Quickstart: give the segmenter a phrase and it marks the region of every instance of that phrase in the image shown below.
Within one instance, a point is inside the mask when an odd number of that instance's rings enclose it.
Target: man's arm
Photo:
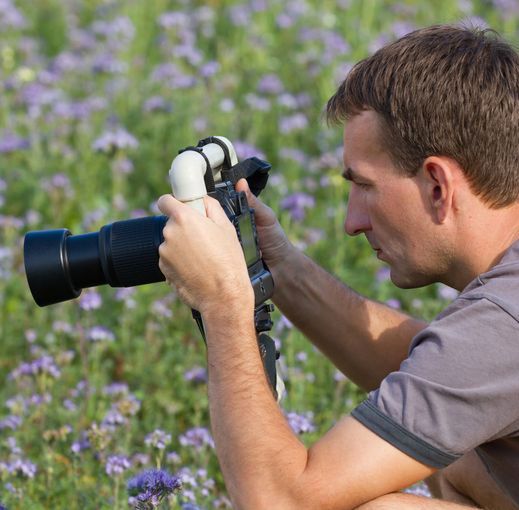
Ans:
[[[260,357],[253,320],[254,297],[242,252],[233,227],[216,200],[206,199],[207,219],[169,195],[159,199],[159,209],[171,217],[164,229],[164,243],[159,247],[160,267],[168,282],[173,283],[182,299],[190,306],[199,310],[204,322],[208,349],[209,389],[211,421],[218,456],[230,495],[237,509],[331,509],[346,510],[409,485],[430,475],[435,470],[414,460],[377,436],[351,417],[344,419],[309,450],[295,436],[273,398]]]
[[[249,205],[254,208],[263,256],[272,272],[275,284],[274,302],[289,319],[348,377],[365,390],[375,389],[387,374],[398,369],[401,362],[406,358],[411,339],[428,324],[380,303],[364,298],[340,282],[297,249],[288,241],[272,210],[251,194],[245,180],[241,180],[236,188],[246,192]]]
[[[227,315],[215,310],[204,315],[208,343],[209,395],[211,422],[218,456],[227,487],[235,508],[259,510],[352,509],[379,496],[399,490],[432,474],[435,470],[413,459],[379,437],[353,418],[347,416],[308,450],[295,436],[273,398],[264,373],[257,346],[255,332],[249,316],[240,313],[241,307],[237,304]]]

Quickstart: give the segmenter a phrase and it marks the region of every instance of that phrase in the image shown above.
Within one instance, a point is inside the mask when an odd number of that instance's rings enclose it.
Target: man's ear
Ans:
[[[426,197],[437,222],[441,224],[448,218],[449,214],[453,212],[455,205],[455,195],[459,166],[455,161],[449,158],[438,156],[430,156],[424,160],[422,167]]]

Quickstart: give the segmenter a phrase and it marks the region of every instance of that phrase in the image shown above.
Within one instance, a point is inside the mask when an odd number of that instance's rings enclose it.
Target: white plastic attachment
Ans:
[[[204,175],[207,168],[207,163],[203,156],[198,152],[191,150],[187,150],[175,157],[172,163],[169,175],[173,195],[179,200],[188,204],[204,215],[205,215],[205,208],[203,202],[203,198],[207,193],[204,180]],[[223,149],[217,143],[210,143],[202,147],[203,152],[209,162],[215,183],[221,180],[221,170],[225,157]],[[238,163],[236,152],[230,141],[226,137],[220,136],[216,137],[227,145],[232,166]]]

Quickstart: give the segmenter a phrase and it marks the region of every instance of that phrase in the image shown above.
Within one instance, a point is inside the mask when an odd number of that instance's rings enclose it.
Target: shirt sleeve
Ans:
[[[471,300],[458,298],[447,313],[418,334],[413,340],[408,358],[402,363],[399,370],[388,375],[377,390],[371,392],[366,400],[353,410],[352,416],[378,435],[399,449],[422,463],[438,468],[443,468],[482,443],[517,432],[519,425],[519,325],[515,318],[494,303],[486,299]]]

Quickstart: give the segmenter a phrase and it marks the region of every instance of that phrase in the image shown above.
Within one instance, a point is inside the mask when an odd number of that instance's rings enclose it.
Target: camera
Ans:
[[[159,258],[158,249],[163,240],[163,229],[168,219],[166,216],[153,216],[114,222],[104,226],[97,232],[75,235],[66,229],[35,231],[27,233],[24,240],[24,261],[27,280],[35,302],[42,307],[78,297],[84,288],[107,284],[113,287],[129,287],[166,280],[158,267]],[[239,179],[246,178],[252,193],[257,196],[266,185],[271,164],[254,156],[239,162],[231,142],[223,136],[212,136],[180,151],[173,161],[169,173],[173,196],[205,215],[204,196],[208,195],[218,200],[235,229],[242,248],[255,298],[254,321],[260,353],[273,394],[279,398],[283,391],[282,379],[277,377],[275,362],[278,356],[273,339],[266,334],[273,326],[270,314],[275,307],[266,301],[273,295],[274,283],[271,273],[261,257],[253,210],[249,208],[245,193],[236,191],[235,186]],[[197,310],[191,311],[205,342],[205,333],[202,317]]]
[[[107,284],[113,287],[129,287],[166,280],[158,267],[158,247],[163,241],[162,231],[168,218],[164,216],[154,216],[113,222],[104,226],[97,232],[75,235],[66,229],[34,231],[27,233],[24,240],[24,262],[27,281],[34,300],[41,307],[76,298],[80,295],[82,289]],[[273,294],[273,282],[271,274],[261,258],[253,212],[248,206],[245,194],[236,192],[235,185],[240,178],[246,178],[253,193],[257,196],[267,183],[270,164],[254,156],[238,163],[233,146],[226,138],[213,136],[200,141],[197,146],[184,148],[173,161],[170,172],[170,178],[174,196],[203,212],[203,196],[207,194],[217,199],[235,228],[243,250],[255,296],[257,307]]]

